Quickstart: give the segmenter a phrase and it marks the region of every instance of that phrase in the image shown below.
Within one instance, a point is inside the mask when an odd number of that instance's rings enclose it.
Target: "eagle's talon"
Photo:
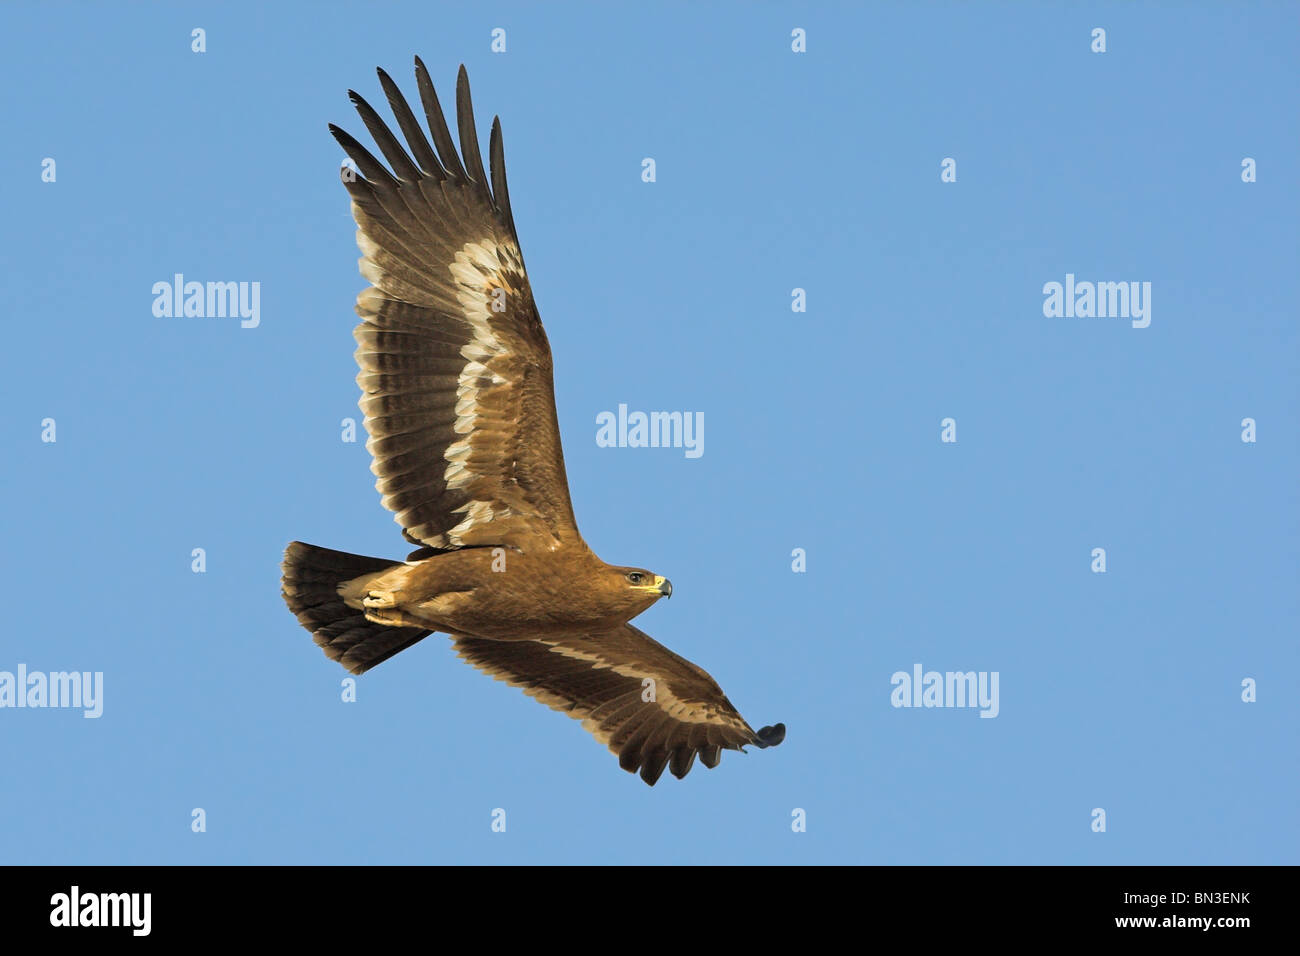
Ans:
[[[362,601],[363,606],[369,608],[392,608],[397,606],[397,602],[393,592],[372,590],[367,592]]]

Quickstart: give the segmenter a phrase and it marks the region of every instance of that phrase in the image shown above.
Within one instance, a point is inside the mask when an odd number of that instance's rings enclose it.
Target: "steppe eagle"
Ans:
[[[358,380],[377,490],[416,549],[405,562],[373,558],[292,542],[283,556],[282,592],[286,603],[328,657],[358,675],[436,631],[449,634],[458,654],[476,668],[583,722],[584,727],[618,756],[620,765],[653,786],[666,767],[680,779],[698,756],[707,767],[716,767],[722,749],[767,748],[784,740],[784,724],[752,730],[707,672],[656,642],[628,622],[673,590],[666,578],[641,568],[607,565],[593,553],[577,530],[561,450],[548,341],[534,303],[510,208],[499,119],[492,122],[488,171],[482,164],[465,68],[460,67],[456,93],[459,156],[427,71],[416,57],[416,79],[432,146],[394,82],[381,68],[377,74],[410,153],[369,104],[353,91],[348,94],[389,166],[333,124],[330,130],[357,168],[341,170],[358,227],[361,273],[371,284],[356,299]]]

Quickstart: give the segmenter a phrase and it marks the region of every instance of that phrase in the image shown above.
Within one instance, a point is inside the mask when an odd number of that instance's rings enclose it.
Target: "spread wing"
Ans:
[[[678,779],[685,776],[697,755],[708,769],[717,766],[722,748],[740,750],[745,746],[772,747],[784,740],[784,724],[753,730],[738,713],[709,674],[627,623],[608,631],[547,640],[499,641],[453,635],[456,652],[473,666],[515,687],[547,706],[583,721],[583,726],[619,757],[620,766],[653,786],[667,765]]]
[[[356,309],[363,322],[355,330],[363,411],[376,486],[409,541],[440,549],[487,544],[553,548],[578,536],[567,485],[556,415],[549,345],[536,310],[515,231],[507,190],[499,119],[493,122],[490,144],[490,185],[480,155],[465,68],[460,68],[457,87],[457,116],[462,157],[457,153],[428,73],[417,57],[416,80],[433,147],[389,75],[377,71],[410,155],[367,102],[354,92],[348,94],[392,171],[349,135],[331,124],[330,130],[361,172],[341,171],[358,227],[361,274],[373,284],[359,295]]]

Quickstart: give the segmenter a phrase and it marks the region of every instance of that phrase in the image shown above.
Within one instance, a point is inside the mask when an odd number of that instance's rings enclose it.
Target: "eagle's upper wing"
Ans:
[[[378,491],[410,541],[439,549],[478,544],[536,545],[551,548],[578,534],[568,491],[555,407],[550,350],[532,296],[514,227],[507,191],[499,120],[494,120],[490,143],[490,185],[480,155],[465,68],[461,66],[457,87],[457,116],[463,163],[452,140],[426,69],[415,59],[417,83],[436,154],[392,79],[381,69],[379,79],[414,160],[370,106],[354,92],[348,93],[392,171],[343,130],[329,127],[362,175],[343,169],[343,181],[352,198],[362,274],[373,284],[357,297],[358,380]]]
[[[477,668],[524,691],[538,701],[583,721],[583,726],[619,757],[620,765],[653,786],[667,765],[679,779],[689,771],[697,754],[707,768],[717,766],[722,748],[741,750],[744,745],[771,747],[784,740],[784,724],[761,728],[757,733],[745,722],[707,672],[664,647],[628,623],[607,631],[540,640],[498,641],[453,635],[457,654]]]

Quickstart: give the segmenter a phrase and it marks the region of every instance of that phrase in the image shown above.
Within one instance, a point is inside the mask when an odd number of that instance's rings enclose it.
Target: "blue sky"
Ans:
[[[0,670],[103,672],[102,717],[70,709],[0,709],[0,861],[22,863],[1297,863],[1298,362],[1297,8],[1288,4],[518,6],[225,4],[182,7],[7,4],[0,56],[5,122],[0,250],[11,358],[4,385],[4,575],[11,593]],[[446,104],[460,62],[469,68],[481,137],[501,114],[516,222],[554,354],[561,431],[579,526],[600,556],[668,574],[676,591],[636,623],[710,671],[753,725],[785,721],[787,742],[648,789],[574,723],[458,662],[443,638],[430,638],[359,679],[356,703],[341,702],[343,670],[322,655],[280,601],[277,563],[290,539],[397,558],[409,550],[375,492],[364,445],[340,440],[340,421],[359,416],[352,355],[358,252],[329,121],[366,138],[345,90],[380,103],[379,64],[413,97],[412,55],[423,57]],[[596,446],[596,415],[618,407],[703,413],[705,452]],[[260,282],[260,320],[155,317],[151,287],[179,272],[191,280]],[[999,710],[891,707],[892,674],[923,670],[998,673]],[[1043,286],[1075,279],[1150,283],[1150,319],[1045,317]]]

